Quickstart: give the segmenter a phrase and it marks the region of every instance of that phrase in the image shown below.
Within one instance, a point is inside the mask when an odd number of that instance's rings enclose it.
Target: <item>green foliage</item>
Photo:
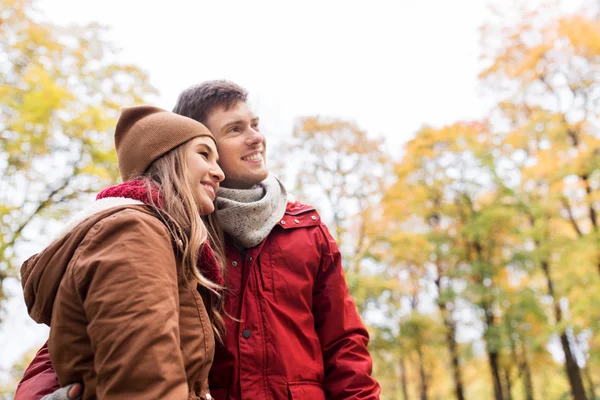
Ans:
[[[44,234],[45,219],[66,218],[77,200],[88,197],[90,193],[117,179],[118,174],[111,136],[121,106],[139,103],[156,92],[149,84],[147,75],[135,66],[118,63],[115,59],[118,52],[104,39],[106,29],[96,24],[67,27],[57,26],[45,20],[36,8],[34,0],[0,0],[0,91],[0,308],[6,296],[1,290],[3,280],[16,275],[17,248],[21,245]]]
[[[597,15],[584,10],[568,16],[546,6],[482,27],[482,53],[487,66],[480,76],[483,87],[491,89],[498,101],[491,114],[479,121],[462,121],[439,127],[423,126],[404,147],[402,160],[395,162],[381,138],[372,138],[354,122],[316,116],[300,119],[291,138],[276,154],[273,172],[289,172],[288,158],[302,160],[301,170],[294,173],[290,192],[319,208],[341,247],[349,290],[369,327],[375,375],[380,382],[386,399],[453,398],[458,376],[466,399],[490,399],[498,389],[515,399],[527,398],[567,399],[577,382],[567,376],[564,363],[556,361],[567,356],[558,336],[563,335],[577,358],[575,372],[581,376],[586,391],[600,393],[600,132],[597,109],[600,86],[600,27]],[[0,44],[0,170],[0,281],[15,274],[16,247],[34,237],[46,220],[65,217],[81,197],[117,179],[111,134],[120,105],[138,103],[153,92],[144,73],[134,66],[117,64],[113,47],[103,39],[104,29],[96,25],[62,28],[43,21],[30,0],[0,0]]]

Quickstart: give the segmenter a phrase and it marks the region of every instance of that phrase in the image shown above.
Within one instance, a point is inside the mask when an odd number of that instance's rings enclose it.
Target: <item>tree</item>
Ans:
[[[425,232],[425,244],[417,245],[421,252],[425,252],[425,260],[420,264],[434,284],[437,292],[436,303],[445,328],[446,342],[451,364],[456,399],[466,399],[457,342],[457,324],[453,314],[465,303],[458,292],[465,282],[465,274],[474,264],[468,257],[469,242],[465,239],[464,230],[470,214],[463,211],[462,201],[478,195],[486,184],[485,174],[479,174],[483,162],[478,158],[480,150],[488,148],[485,123],[457,123],[437,129],[426,127],[420,130],[406,146],[405,156],[396,166],[396,181],[386,193],[384,203],[387,221],[391,230],[388,234],[399,260],[405,259],[410,252],[406,253],[407,243],[394,242],[395,232]]]
[[[552,270],[552,259],[560,256],[551,243],[556,243],[554,230],[559,218],[564,220],[578,240],[587,242],[589,247],[596,249],[585,262],[584,266],[595,265],[596,271],[600,275],[600,248],[598,240],[598,222],[600,172],[598,168],[600,155],[599,129],[596,110],[600,92],[600,23],[596,12],[592,11],[595,5],[590,3],[588,10],[582,10],[573,15],[562,15],[555,9],[541,7],[534,11],[524,9],[515,24],[489,24],[483,28],[484,56],[489,66],[481,74],[482,81],[490,88],[503,90],[504,95],[499,108],[509,116],[503,119],[510,131],[506,143],[514,157],[521,158],[521,192],[527,192],[527,198],[532,200],[524,210],[530,217],[530,225],[535,235],[533,239],[546,280],[548,293],[554,300],[554,314],[566,360],[565,366],[573,397],[577,400],[587,398],[579,366],[573,351],[574,342],[570,340],[559,295],[556,291]],[[563,249],[575,243],[575,238],[565,238]],[[544,207],[536,207],[540,202]]]
[[[46,224],[41,222],[54,218],[64,218],[73,206],[73,202],[116,180],[118,176],[111,135],[121,106],[139,103],[156,92],[148,83],[148,76],[137,67],[116,62],[117,50],[105,40],[106,29],[96,24],[81,26],[63,27],[47,22],[36,8],[34,0],[0,0],[0,130],[0,306],[6,297],[1,288],[4,279],[15,275],[18,248],[25,242],[39,238]]]

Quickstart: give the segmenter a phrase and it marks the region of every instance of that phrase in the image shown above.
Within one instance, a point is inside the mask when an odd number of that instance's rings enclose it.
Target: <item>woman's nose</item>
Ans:
[[[217,163],[211,168],[210,173],[212,178],[217,182],[222,182],[224,179],[224,174],[222,170]]]

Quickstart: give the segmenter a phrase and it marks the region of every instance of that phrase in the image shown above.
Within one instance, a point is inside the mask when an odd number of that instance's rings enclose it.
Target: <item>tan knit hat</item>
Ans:
[[[204,136],[215,138],[204,125],[194,120],[153,106],[141,105],[142,106],[123,107],[115,131],[115,143],[120,173],[124,182],[137,177],[145,172],[154,161],[177,146],[197,137]]]

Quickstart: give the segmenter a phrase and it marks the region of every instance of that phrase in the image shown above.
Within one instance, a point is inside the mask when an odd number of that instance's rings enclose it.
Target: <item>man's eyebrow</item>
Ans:
[[[224,129],[230,126],[235,125],[243,124],[245,122],[242,120],[235,120],[237,121],[232,121],[224,125],[222,129]]]
[[[196,147],[197,147],[197,149],[201,147],[205,148],[209,153],[209,154],[213,154],[214,152],[214,151],[211,147],[204,143],[198,143]],[[219,161],[219,157],[217,152],[216,157],[216,161]]]

